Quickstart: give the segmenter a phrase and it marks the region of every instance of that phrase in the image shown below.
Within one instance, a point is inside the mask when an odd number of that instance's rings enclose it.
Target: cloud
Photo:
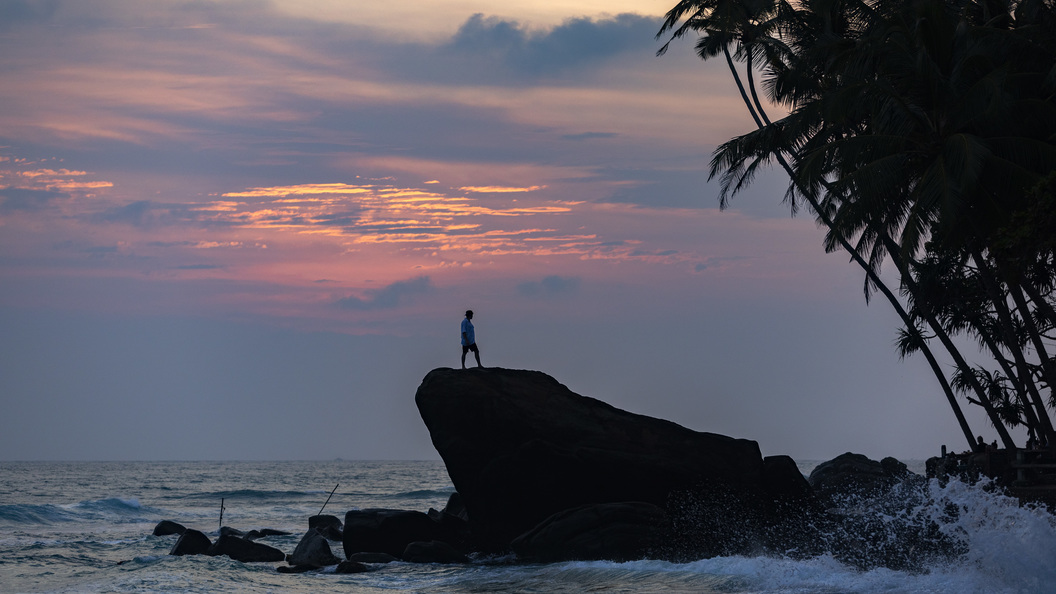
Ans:
[[[469,18],[459,29],[445,49],[455,52],[473,56],[481,61],[522,76],[551,76],[581,69],[627,52],[655,52],[654,35],[660,24],[659,18],[624,13],[608,19],[572,18],[555,27],[540,31],[531,31],[517,22],[491,17],[478,13]]]
[[[157,203],[147,200],[139,200],[120,206],[110,208],[90,216],[92,221],[107,223],[121,223],[141,227],[148,227],[156,224],[175,221],[170,206]]]
[[[69,194],[48,190],[40,190],[16,188],[1,188],[0,193],[0,214],[9,214],[15,212],[33,212],[42,210],[47,207],[49,202],[55,199],[68,198]]]
[[[545,276],[541,281],[533,281],[522,283],[517,286],[517,290],[521,295],[529,297],[547,297],[573,294],[577,292],[581,283],[581,277],[567,277],[555,275]]]
[[[0,29],[22,23],[38,23],[45,22],[51,19],[59,3],[59,0],[4,0],[0,5]]]
[[[470,193],[509,193],[532,192],[545,188],[546,186],[535,185],[527,187],[490,186],[466,186],[458,188],[462,191]]]
[[[336,302],[339,307],[346,309],[363,311],[381,309],[392,309],[417,296],[432,293],[435,289],[429,276],[420,276],[410,280],[395,282],[381,289],[366,291],[366,298],[351,296],[341,299]]]

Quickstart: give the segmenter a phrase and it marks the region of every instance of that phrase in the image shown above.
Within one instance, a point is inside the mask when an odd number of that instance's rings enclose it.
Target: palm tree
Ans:
[[[905,353],[921,351],[928,359],[970,444],[975,442],[942,371],[926,344],[936,337],[957,364],[958,385],[974,392],[1007,447],[1015,447],[1004,426],[1011,409],[993,407],[994,386],[1012,379],[1008,373],[986,386],[949,337],[958,327],[943,323],[937,298],[920,287],[913,267],[928,250],[970,254],[992,300],[1002,337],[986,336],[984,341],[1000,361],[1007,350],[1016,361],[1018,385],[1030,385],[1029,368],[1040,368],[1051,393],[1056,377],[1042,337],[1056,319],[1046,298],[1052,294],[1051,258],[1031,257],[1032,266],[1044,272],[1028,275],[1009,261],[986,256],[1013,214],[1032,204],[1026,190],[1056,165],[1052,126],[1027,125],[1023,114],[1039,114],[1044,122],[1055,122],[1053,99],[1043,93],[1056,50],[1053,35],[1039,33],[1039,25],[1056,23],[1052,7],[1041,0],[1026,0],[1015,5],[964,0],[870,1],[806,0],[795,7],[782,1],[740,4],[726,0],[702,2],[680,2],[668,15],[660,34],[673,29],[672,40],[693,30],[702,33],[697,52],[705,59],[723,52],[758,130],[724,143],[716,152],[710,174],[722,176],[722,205],[768,163],[775,160],[791,175],[788,197],[794,210],[800,196],[827,229],[826,250],[843,249],[866,271],[866,297],[874,288],[883,294],[904,320]],[[773,123],[766,115],[755,90],[752,59],[762,57],[768,77],[764,84],[771,100],[788,106],[790,114]],[[882,263],[893,263],[912,307],[910,312],[878,278]],[[1011,333],[1023,327],[1040,362],[1031,367]],[[749,93],[744,88],[729,51],[748,64]],[[1039,395],[1031,397],[1048,435],[1053,427]],[[990,325],[974,324],[973,332],[991,332]],[[932,330],[926,338],[920,324]]]

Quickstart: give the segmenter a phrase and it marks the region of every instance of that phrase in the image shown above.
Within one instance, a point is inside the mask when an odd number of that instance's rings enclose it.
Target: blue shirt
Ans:
[[[474,327],[470,319],[464,318],[461,324],[462,339],[461,344],[464,346],[475,344],[475,340]]]

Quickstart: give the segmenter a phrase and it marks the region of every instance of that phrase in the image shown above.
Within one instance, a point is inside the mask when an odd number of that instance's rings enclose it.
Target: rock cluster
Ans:
[[[165,520],[157,525],[155,535],[180,534],[171,555],[226,555],[245,562],[287,562],[277,570],[292,573],[334,566],[337,573],[367,572],[393,560],[421,563],[465,563],[476,553],[513,553],[521,561],[668,559],[682,561],[720,555],[771,554],[804,557],[826,553],[859,567],[919,568],[924,561],[961,552],[957,543],[944,540],[932,521],[898,513],[897,507],[919,505],[921,479],[892,457],[876,462],[850,452],[816,467],[807,481],[789,456],[762,457],[756,442],[694,431],[671,422],[622,411],[598,400],[576,394],[541,372],[481,368],[468,370],[437,369],[426,375],[414,399],[456,489],[442,510],[417,511],[386,509],[350,510],[342,518],[320,515],[309,518],[308,528],[290,555],[254,540],[276,534],[266,529],[243,534],[225,527],[214,544],[204,533]],[[343,560],[330,546],[341,543]]]

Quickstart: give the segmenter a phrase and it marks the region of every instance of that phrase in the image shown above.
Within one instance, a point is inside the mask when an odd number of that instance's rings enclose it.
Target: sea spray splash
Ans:
[[[1023,505],[1016,499],[1004,494],[989,481],[968,484],[953,478],[943,486],[936,480],[930,480],[928,487],[930,498],[925,509],[937,522],[943,532],[961,539],[966,545],[966,551],[955,564],[936,569],[943,572],[973,570],[990,582],[995,590],[1014,592],[1056,592],[1056,564],[1052,561],[1056,552],[1056,517],[1042,507],[1031,504]]]

